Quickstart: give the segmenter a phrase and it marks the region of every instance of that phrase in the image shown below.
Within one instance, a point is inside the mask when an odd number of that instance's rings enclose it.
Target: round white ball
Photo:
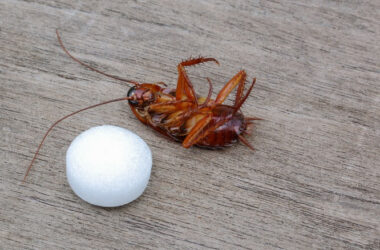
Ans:
[[[66,158],[66,171],[68,181],[74,193],[84,200],[91,204],[106,207],[114,207],[126,204],[136,199],[142,194],[148,183],[150,176],[152,164],[152,157],[151,152],[148,146],[139,136],[128,130],[123,128],[110,125],[104,125],[91,128],[83,132],[73,140],[67,151]]]

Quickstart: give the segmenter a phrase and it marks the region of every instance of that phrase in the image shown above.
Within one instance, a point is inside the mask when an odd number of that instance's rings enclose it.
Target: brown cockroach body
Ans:
[[[133,84],[126,97],[119,98],[94,105],[81,109],[63,117],[54,123],[46,132],[26,172],[24,182],[38,154],[41,147],[49,132],[60,122],[69,117],[82,111],[113,102],[128,100],[131,109],[135,115],[142,123],[151,127],[160,133],[176,141],[182,142],[183,147],[188,148],[194,145],[211,149],[215,149],[229,146],[240,140],[251,149],[255,150],[243,136],[243,134],[250,134],[250,130],[252,126],[252,120],[260,120],[260,118],[254,117],[246,117],[241,113],[240,109],[252,90],[255,83],[255,78],[244,96],[243,95],[244,87],[246,79],[246,74],[243,70],[237,73],[222,89],[218,94],[215,100],[211,99],[212,89],[212,82],[207,78],[210,87],[207,97],[201,97],[197,96],[185,69],[186,67],[207,62],[214,62],[219,65],[218,61],[213,58],[207,58],[201,57],[187,60],[180,63],[177,68],[179,75],[176,89],[172,89],[166,88],[166,84],[162,82],[152,83],[140,83],[108,74],[98,70],[84,63],[70,54],[68,50],[65,48],[57,31],[57,37],[60,44],[65,53],[75,61],[90,69],[108,77]],[[227,97],[237,86],[237,92],[233,106],[222,104]]]
[[[252,125],[251,121],[260,118],[246,118],[239,110],[251,91],[255,82],[255,78],[244,98],[242,94],[246,77],[246,73],[241,71],[227,83],[217,96],[216,100],[211,100],[212,85],[209,79],[210,89],[207,97],[197,97],[190,81],[187,76],[184,66],[190,66],[209,61],[213,61],[219,63],[213,58],[200,58],[192,59],[183,62],[178,65],[179,75],[179,80],[176,90],[161,87],[156,84],[137,84],[129,90],[128,94],[129,102],[131,109],[139,120],[162,134],[182,143],[185,148],[191,147],[193,145],[214,149],[232,145],[240,139],[241,141],[252,149],[254,148],[245,140],[242,134],[247,133]],[[225,99],[228,95],[238,85],[238,89],[234,105],[232,106],[222,104]]]

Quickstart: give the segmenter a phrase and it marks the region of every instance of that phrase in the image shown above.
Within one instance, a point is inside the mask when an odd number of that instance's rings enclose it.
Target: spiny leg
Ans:
[[[218,122],[211,126],[209,125],[211,120],[212,120],[212,113],[208,114],[210,115],[206,115],[206,117],[202,119],[193,127],[188,135],[183,142],[183,147],[188,148],[198,143],[203,139],[208,136],[210,132],[214,131],[221,126],[229,121],[232,118],[224,119]]]
[[[234,105],[235,106],[239,103],[242,97],[244,90],[246,78],[246,75],[243,76],[245,77],[243,77],[238,85],[238,87],[235,98]]]
[[[177,66],[179,75],[178,80],[176,92],[176,99],[178,100],[189,99],[195,102],[196,102],[196,95],[192,84],[189,78],[185,69],[186,66],[190,66],[210,61],[214,61],[215,63],[219,64],[217,60],[213,58],[207,58],[199,57],[201,58],[190,59],[182,62]]]
[[[174,101],[162,103],[153,104],[149,106],[147,110],[149,112],[147,113],[153,112],[159,115],[164,115],[165,119],[164,120],[161,124],[162,126],[169,127],[178,126],[185,122],[186,118],[190,116],[193,112],[194,103],[190,101],[182,100],[178,100],[180,101]]]
[[[173,101],[161,103],[152,104],[148,107],[148,111],[152,111],[158,113],[171,113],[176,111],[185,109],[186,110],[191,108],[192,105],[193,107],[193,102],[186,100],[180,100],[178,101]]]
[[[210,101],[212,93],[213,88],[211,80],[208,77],[206,78],[209,84],[209,90],[208,95],[204,102],[199,106],[199,110],[200,109],[207,106]]]
[[[210,114],[206,114],[202,119],[198,121],[190,131],[186,137],[182,144],[184,146],[182,147],[188,148],[195,144],[206,136],[207,136],[207,133],[205,133],[204,128],[209,125],[209,124],[212,119],[212,113],[208,113]]]
[[[203,57],[199,57],[197,58],[191,58],[181,62],[180,65],[185,66],[183,67],[192,66],[198,64],[207,62],[212,61],[219,65],[219,62],[214,58],[207,58]]]
[[[245,102],[253,88],[256,81],[256,78],[254,78],[252,83],[250,87],[247,91],[246,95],[242,98],[241,99],[239,103],[234,106],[234,113],[236,113],[240,108],[244,102]]]
[[[240,87],[240,85],[244,85],[244,83],[246,78],[246,74],[244,70],[243,70],[239,72],[226,84],[218,94],[216,99],[215,102],[217,104],[222,104],[227,97],[238,84],[240,89],[244,87]],[[240,90],[240,91],[241,92],[243,90]],[[238,98],[238,97],[239,96],[235,97]]]

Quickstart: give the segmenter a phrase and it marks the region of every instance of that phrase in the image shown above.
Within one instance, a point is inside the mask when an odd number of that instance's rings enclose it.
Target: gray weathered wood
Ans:
[[[0,129],[0,249],[80,249],[167,248],[188,249],[192,248],[257,249],[380,249],[380,1],[112,1],[21,1],[2,0],[0,4]],[[242,144],[220,151],[203,150],[198,148],[185,149],[144,126],[134,117],[126,103],[114,103],[83,113],[60,124],[47,140],[33,168],[26,184],[21,185],[23,174],[44,132],[55,120],[77,109],[127,94],[128,85],[106,78],[79,65],[66,56],[58,45],[55,34],[56,27],[60,29],[64,43],[73,54],[92,65],[109,73],[145,82],[164,81],[175,88],[177,63],[191,56],[203,55],[217,58],[222,66],[208,64],[188,70],[198,92],[206,95],[208,87],[205,77],[210,77],[214,83],[214,95],[238,70],[245,68],[250,78],[257,77],[255,89],[243,108],[245,115],[262,117],[249,140],[257,149],[254,153]],[[88,127],[109,124],[125,127],[139,134],[152,147],[154,166],[149,186],[143,196],[129,205],[113,209],[105,209],[89,205],[74,195],[67,183],[65,175],[65,151],[73,138]]]

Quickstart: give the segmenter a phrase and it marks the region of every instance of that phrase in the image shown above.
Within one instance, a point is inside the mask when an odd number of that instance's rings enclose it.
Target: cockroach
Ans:
[[[207,78],[209,89],[207,97],[201,97],[196,94],[193,86],[188,76],[185,68],[191,66],[208,62],[213,62],[219,65],[219,63],[216,59],[202,57],[189,59],[181,62],[177,67],[179,76],[176,89],[167,88],[166,84],[162,82],[152,83],[141,83],[105,73],[81,61],[72,55],[64,46],[58,31],[56,30],[57,39],[61,47],[66,54],[75,61],[89,69],[108,77],[134,85],[127,91],[127,96],[111,100],[90,106],[76,111],[63,117],[54,123],[47,131],[37,149],[24,177],[25,180],[47,136],[56,125],[67,118],[80,112],[102,105],[114,102],[123,101],[128,101],[130,107],[135,116],[144,124],[149,126],[161,134],[175,141],[182,142],[183,147],[188,148],[194,145],[210,149],[217,149],[232,145],[239,140],[254,151],[253,147],[242,134],[249,134],[253,125],[252,120],[262,120],[256,117],[245,117],[240,109],[253,89],[256,79],[255,77],[245,95],[243,95],[246,79],[246,73],[243,69],[235,75],[220,91],[215,100],[211,99],[212,87],[211,79]],[[235,99],[233,105],[225,105],[223,103],[227,97],[237,86]]]

